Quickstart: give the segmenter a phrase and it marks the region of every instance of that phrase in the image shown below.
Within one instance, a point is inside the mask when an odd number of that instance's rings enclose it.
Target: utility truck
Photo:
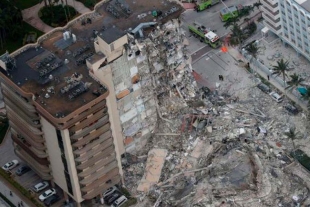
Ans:
[[[221,43],[217,34],[210,29],[208,29],[200,23],[194,22],[193,24],[188,26],[190,33],[195,37],[199,39],[200,39],[200,41],[205,43],[209,45],[213,48],[217,48],[221,46]]]
[[[197,12],[202,11],[208,8],[209,8],[214,5],[220,2],[220,0],[197,0],[196,3],[195,9]]]

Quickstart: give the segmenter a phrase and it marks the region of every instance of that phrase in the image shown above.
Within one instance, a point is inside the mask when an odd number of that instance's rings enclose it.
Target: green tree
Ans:
[[[232,32],[230,36],[230,41],[229,39],[230,44],[234,46],[239,45],[241,46],[244,41],[246,37],[246,35],[240,28],[237,24],[233,24],[231,31]]]
[[[288,61],[284,61],[284,59],[279,60],[281,61],[277,61],[277,65],[272,66],[272,69],[275,71],[271,74],[276,75],[282,75],[284,83],[285,83],[286,77],[287,77],[287,73],[290,69],[289,67],[289,63]]]
[[[296,133],[296,128],[294,127],[290,127],[289,131],[283,133],[291,140],[293,147],[294,157],[295,159],[295,156],[296,146],[294,141],[299,137],[299,133],[297,131]]]
[[[289,85],[284,89],[288,89],[290,88],[292,89],[299,86],[300,85],[302,85],[302,83],[304,80],[304,79],[300,77],[300,76],[295,73],[292,75],[290,75],[290,79],[291,78],[287,83]]]

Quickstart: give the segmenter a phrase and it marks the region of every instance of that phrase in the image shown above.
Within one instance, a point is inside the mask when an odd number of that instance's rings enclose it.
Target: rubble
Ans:
[[[145,71],[140,70],[141,81],[150,83],[142,87],[142,96],[150,96],[154,102],[158,119],[154,120],[154,127],[145,146],[136,153],[136,157],[142,156],[145,161],[134,162],[124,167],[126,187],[140,200],[140,206],[268,206],[285,206],[310,205],[308,179],[308,171],[297,169],[304,168],[295,162],[289,154],[294,147],[291,140],[284,136],[284,132],[292,125],[307,138],[306,124],[302,115],[290,116],[281,105],[277,105],[270,97],[259,90],[255,85],[242,86],[243,90],[233,91],[222,90],[220,87],[212,91],[203,87],[199,88],[192,74],[191,61],[186,48],[187,41],[177,19],[163,25],[159,25],[150,32],[147,38],[133,41],[147,61],[149,66]],[[164,150],[165,161],[160,162],[160,164],[152,163],[151,155],[156,150]],[[309,153],[307,147],[307,139],[294,140],[296,146]],[[156,167],[156,173],[151,174],[157,179],[151,179],[147,182],[149,175]]]

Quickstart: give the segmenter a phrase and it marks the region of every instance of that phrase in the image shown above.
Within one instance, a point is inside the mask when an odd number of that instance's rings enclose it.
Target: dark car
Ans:
[[[50,206],[60,200],[60,197],[56,194],[54,195],[53,195],[45,200],[44,202],[45,206]]]
[[[16,175],[20,176],[31,170],[30,167],[26,166],[20,166],[22,167],[18,168],[17,172],[16,170]]]
[[[298,114],[299,111],[295,106],[288,104],[283,107],[290,113],[294,115]]]
[[[104,199],[105,203],[105,204],[109,205],[113,204],[114,200],[115,201],[123,195],[119,192],[117,191],[112,194],[108,196]]]
[[[261,83],[256,86],[262,91],[269,94],[271,91],[271,89],[266,85],[262,83]]]

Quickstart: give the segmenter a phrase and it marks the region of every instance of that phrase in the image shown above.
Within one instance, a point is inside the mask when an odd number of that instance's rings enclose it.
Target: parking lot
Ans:
[[[16,156],[14,152],[13,144],[11,138],[10,139],[11,134],[12,133],[8,132],[5,139],[4,139],[2,144],[0,146],[1,153],[0,160],[0,165],[1,167],[7,163],[13,160],[17,160],[19,163],[19,165],[11,170],[12,175],[14,179],[26,189],[32,190],[33,186],[42,181],[42,180],[35,172],[31,170],[20,176],[16,175],[16,172],[20,166],[25,165],[25,163]],[[4,195],[9,199],[10,199],[9,192],[9,190],[2,188],[0,188],[0,192]],[[56,187],[57,194],[62,197],[62,192],[60,188]],[[53,205],[54,206],[60,206],[63,202],[63,200],[62,200]],[[38,196],[45,191],[44,190],[41,192],[37,193],[37,197]],[[48,189],[47,187],[46,190]]]

